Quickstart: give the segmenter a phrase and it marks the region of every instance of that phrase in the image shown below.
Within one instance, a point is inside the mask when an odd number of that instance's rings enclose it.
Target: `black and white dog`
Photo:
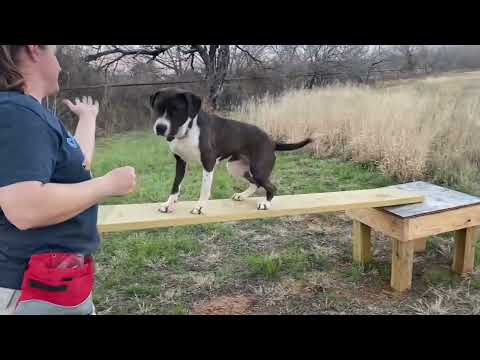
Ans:
[[[275,151],[282,151],[299,149],[311,142],[310,138],[298,143],[288,144],[275,142],[262,130],[256,126],[208,114],[201,110],[201,99],[193,93],[178,89],[168,88],[158,91],[150,96],[150,104],[154,121],[153,130],[156,135],[165,136],[176,160],[176,173],[170,196],[166,202],[161,205],[159,212],[174,212],[188,162],[199,162],[203,168],[203,177],[200,197],[195,207],[190,212],[194,214],[201,214],[205,208],[210,197],[213,177],[215,167],[219,161],[228,160],[227,169],[230,175],[237,177],[244,177],[251,185],[244,191],[233,195],[232,200],[240,201],[252,195],[260,186],[266,190],[266,200],[259,202],[257,206],[257,210],[266,210],[270,208],[276,189],[269,179],[275,164]]]

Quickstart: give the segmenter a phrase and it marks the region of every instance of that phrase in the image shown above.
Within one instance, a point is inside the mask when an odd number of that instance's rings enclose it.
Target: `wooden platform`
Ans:
[[[385,207],[382,209],[389,213],[402,218],[411,218],[429,214],[452,210],[468,206],[480,204],[480,198],[475,196],[470,195],[439,186],[425,182],[420,181],[391,186],[394,188],[413,192],[425,196],[425,200],[420,203],[396,206],[391,206]]]
[[[229,199],[215,200],[210,200],[204,215],[194,215],[190,213],[196,202],[192,201],[178,202],[175,214],[165,214],[158,211],[160,203],[131,204],[121,205],[108,205],[100,206],[98,218],[98,228],[100,232],[112,232],[147,229],[176,226],[255,219],[307,214],[343,211],[353,209],[371,208],[422,202],[425,196],[391,186],[380,188],[363,190],[278,196],[274,198],[272,208],[268,210],[256,210],[257,202],[263,198],[250,198],[240,202]]]
[[[372,244],[371,237],[372,229],[392,237],[392,260],[391,287],[400,292],[411,288],[414,253],[425,251],[427,240],[430,236],[451,232],[455,232],[455,250],[452,268],[454,272],[461,273],[474,271],[475,245],[476,236],[480,223],[480,198],[424,182],[413,182],[392,187],[401,190],[412,191],[424,196],[425,200],[421,203],[379,208],[350,209],[346,212],[353,220],[352,240],[353,244],[353,257],[355,262],[363,264],[370,262]]]

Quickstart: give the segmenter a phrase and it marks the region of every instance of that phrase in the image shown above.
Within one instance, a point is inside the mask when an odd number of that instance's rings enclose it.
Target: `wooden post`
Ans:
[[[479,227],[477,226],[475,227],[471,227],[455,231],[455,246],[453,263],[452,268],[453,271],[460,274],[474,272],[475,246],[476,234]]]
[[[424,238],[422,238],[414,240],[414,252],[425,252],[426,250],[426,246],[428,238],[426,237]]]
[[[352,236],[353,248],[353,261],[363,265],[367,263],[371,260],[371,228],[368,226],[357,220],[353,220]]]
[[[404,291],[411,288],[413,268],[414,248],[414,241],[401,241],[397,239],[392,239],[392,254],[391,277],[391,287],[397,291]]]

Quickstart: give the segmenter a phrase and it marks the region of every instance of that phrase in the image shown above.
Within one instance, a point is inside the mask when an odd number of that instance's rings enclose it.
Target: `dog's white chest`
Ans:
[[[188,133],[186,137],[179,139],[175,139],[170,142],[169,145],[171,151],[181,157],[184,161],[189,162],[193,162],[195,161],[201,163],[201,158],[200,154],[199,141],[200,130],[198,126],[194,124]]]

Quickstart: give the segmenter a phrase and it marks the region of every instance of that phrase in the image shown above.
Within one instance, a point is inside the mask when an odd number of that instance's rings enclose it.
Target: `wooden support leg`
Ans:
[[[371,228],[357,220],[353,220],[352,238],[353,246],[353,261],[363,265],[367,263],[371,260]]]
[[[426,246],[428,238],[422,238],[414,240],[414,252],[425,252],[426,250]]]
[[[452,268],[453,271],[460,274],[465,273],[469,273],[474,271],[475,247],[476,234],[479,227],[471,227],[455,231],[455,246],[453,263]]]
[[[393,239],[392,244],[392,254],[391,277],[391,287],[397,291],[404,291],[411,288],[414,253],[414,241],[400,241],[396,239]]]

